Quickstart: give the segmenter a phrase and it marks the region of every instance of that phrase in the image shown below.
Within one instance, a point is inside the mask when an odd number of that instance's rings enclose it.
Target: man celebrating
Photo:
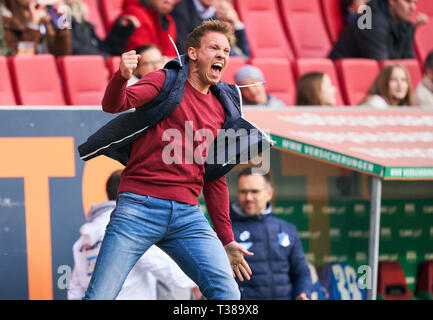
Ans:
[[[103,154],[118,160],[127,165],[122,174],[116,208],[111,216],[85,299],[112,299],[116,297],[127,274],[145,251],[154,243],[176,261],[183,271],[199,286],[200,290],[207,299],[239,299],[239,289],[233,277],[250,279],[251,271],[243,255],[253,255],[234,240],[229,213],[229,200],[225,174],[238,163],[243,154],[236,153],[234,157],[224,154],[221,159],[221,146],[203,150],[199,149],[199,143],[205,138],[208,144],[208,135],[199,135],[204,132],[218,138],[219,129],[244,128],[248,130],[258,130],[241,117],[240,97],[235,87],[219,81],[229,61],[231,30],[225,22],[209,20],[195,29],[187,39],[187,55],[171,61],[163,69],[148,74],[133,86],[126,88],[126,84],[138,64],[139,56],[133,51],[123,54],[119,71],[115,74],[108,85],[102,104],[104,111],[114,113],[136,108],[135,112],[122,114],[102,128],[79,147],[80,155],[84,161]],[[214,232],[200,209],[197,199],[202,190],[210,217],[215,228]],[[268,148],[262,141],[270,142],[266,134],[259,130],[258,139],[251,139],[251,134],[239,138],[248,141],[261,141],[262,151]],[[182,162],[168,162],[166,151],[169,146],[173,147],[172,151],[180,151]],[[226,146],[222,151],[233,149]],[[194,162],[189,156],[194,153]]]
[[[241,294],[241,299],[245,300],[256,299],[289,300],[293,299],[304,300],[309,300],[312,289],[312,282],[309,269],[305,259],[301,242],[298,238],[295,226],[275,217],[270,202],[273,196],[273,190],[269,173],[249,167],[243,170],[238,177],[238,202],[233,203],[231,207],[231,216],[233,223],[233,230],[236,240],[247,249],[256,252],[255,256],[247,258],[255,275],[253,279],[247,283],[239,283]]]

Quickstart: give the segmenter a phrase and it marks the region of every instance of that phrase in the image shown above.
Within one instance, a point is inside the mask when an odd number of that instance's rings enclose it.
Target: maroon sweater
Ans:
[[[130,159],[123,171],[119,188],[119,192],[128,192],[187,203],[198,206],[198,197],[202,189],[208,212],[218,236],[224,245],[234,240],[229,213],[229,196],[225,176],[207,183],[203,183],[204,167],[203,161],[189,161],[190,158],[194,159],[194,151],[200,145],[200,153],[205,159],[206,153],[202,152],[205,139],[196,141],[185,140],[185,128],[192,128],[192,137],[199,129],[207,129],[216,137],[218,130],[223,126],[225,119],[224,108],[212,93],[204,94],[196,90],[190,83],[186,81],[185,93],[180,105],[164,120],[149,130],[133,142]],[[118,70],[108,84],[102,103],[103,111],[115,113],[142,106],[150,102],[157,96],[165,81],[165,73],[161,69],[149,74],[134,85],[127,88],[127,81]],[[169,156],[173,159],[175,155],[181,155],[176,163],[168,164],[164,160]],[[168,138],[172,133],[174,129],[181,139]],[[173,150],[181,151],[173,153]]]

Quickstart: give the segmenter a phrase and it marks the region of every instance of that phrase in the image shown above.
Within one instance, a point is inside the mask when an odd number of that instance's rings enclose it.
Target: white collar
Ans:
[[[211,18],[215,15],[216,11],[215,7],[211,6],[208,8],[206,10],[199,0],[193,0],[194,5],[199,15],[202,20],[206,20]]]
[[[243,217],[253,217],[244,213],[242,209],[241,209],[238,201],[237,201],[233,203],[233,208],[235,212],[239,215]],[[266,209],[262,212],[261,212],[259,216],[262,215],[267,215],[272,213],[272,206],[271,202],[268,202],[267,205]]]

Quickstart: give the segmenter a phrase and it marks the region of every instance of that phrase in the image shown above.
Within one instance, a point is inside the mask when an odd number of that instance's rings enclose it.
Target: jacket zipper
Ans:
[[[267,226],[268,225],[264,223],[265,234],[266,238],[267,252],[267,256],[266,256],[269,269],[271,272],[271,300],[275,299],[274,298],[274,284],[273,275],[272,264],[270,260],[270,253],[271,255],[269,240],[269,234]]]

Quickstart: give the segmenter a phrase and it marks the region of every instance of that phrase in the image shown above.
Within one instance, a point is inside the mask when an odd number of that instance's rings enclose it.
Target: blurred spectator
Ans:
[[[229,23],[232,25],[236,39],[236,44],[232,44],[231,49],[231,56],[240,56],[246,59],[250,58],[250,49],[245,29],[245,25],[240,21],[238,14],[235,9],[233,5],[233,0],[214,0],[214,4],[216,11],[217,18]]]
[[[395,106],[413,106],[413,96],[410,75],[405,67],[399,64],[396,64],[384,67],[369,90],[365,99],[361,103],[362,106],[367,106],[379,109],[384,109]]]
[[[312,288],[312,281],[309,268],[306,262],[302,245],[297,235],[297,231],[294,225],[275,217],[271,202],[274,190],[272,184],[270,174],[259,169],[250,167],[243,170],[238,177],[238,201],[231,204],[231,214],[233,232],[236,240],[248,250],[254,252],[253,256],[245,257],[253,273],[251,280],[242,282],[237,280],[241,294],[241,300],[262,299],[289,300],[310,300]]]
[[[304,75],[299,78],[297,85],[297,89],[296,106],[336,106],[336,87],[333,86],[331,79],[328,74],[316,72],[312,72]]]
[[[354,19],[344,30],[338,40],[334,45],[329,57],[334,60],[342,58],[367,58],[381,60],[414,58],[414,51],[413,47],[414,37],[414,31],[416,26],[426,21],[426,16],[422,14],[418,15],[418,21],[414,25],[410,20],[412,15],[416,9],[416,4],[417,0],[372,0],[367,4],[371,9],[372,14],[371,19],[371,27],[360,28],[358,24],[358,19]]]
[[[370,0],[340,0],[340,6],[343,17],[343,21],[344,25],[348,25],[349,24],[358,17],[358,10],[360,6],[367,4]]]
[[[66,19],[58,19],[55,21],[52,20],[62,15],[58,10],[62,2],[57,0],[50,1],[51,5],[47,6],[38,4],[36,0],[4,0],[1,8],[1,12],[3,20],[4,36],[8,49],[14,53],[21,53],[22,50],[26,53],[44,53],[48,52],[56,56],[67,55],[71,53],[71,37],[69,27],[66,23]]]
[[[175,49],[169,38],[169,34],[175,42],[176,40],[176,28],[175,21],[169,13],[173,10],[175,0],[124,0],[123,15],[133,15],[140,21],[140,27],[137,28],[129,40],[126,51],[132,50],[138,47],[150,44],[154,44],[161,49],[163,55],[170,57],[175,57],[176,53]]]
[[[0,55],[8,55],[8,50],[4,36],[3,19],[1,13],[0,16]],[[2,8],[3,4],[3,0],[0,0],[0,9]]]
[[[132,85],[139,81],[143,77],[149,73],[163,68],[165,60],[160,51],[156,46],[152,45],[147,45],[135,49],[137,55],[141,56],[140,60],[139,60],[137,68],[134,70],[133,75],[128,81],[128,86]]]
[[[186,53],[186,39],[188,35],[193,29],[201,24],[205,20],[212,19],[216,19],[216,11],[213,5],[214,0],[181,0],[175,5],[173,10],[172,15],[176,23],[177,33],[177,39],[176,44],[181,55]]]
[[[235,76],[235,83],[239,86],[241,91],[244,104],[249,105],[261,106],[276,107],[285,107],[285,103],[267,93],[264,84],[264,77],[262,72],[257,68],[251,65],[246,65],[238,70]]]
[[[428,55],[425,61],[424,68],[424,77],[422,81],[418,86],[416,90],[414,99],[415,101],[415,105],[420,106],[433,106],[433,50]]]
[[[104,235],[106,227],[110,219],[111,212],[115,209],[117,192],[120,182],[121,170],[117,170],[111,174],[106,183],[106,191],[109,200],[92,206],[89,211],[86,223],[81,226],[80,231],[81,236],[73,245],[74,266],[67,296],[69,300],[74,300],[81,299],[84,295],[89,283],[91,277]],[[189,290],[191,299],[191,289],[196,287],[195,283],[186,276],[172,259],[160,249],[153,244],[138,261],[127,277],[119,294],[117,299],[122,300],[155,300],[158,298],[157,287],[157,281],[168,284],[167,289],[173,286]],[[164,292],[164,299],[176,299],[177,297]],[[186,295],[181,295],[184,300]]]
[[[219,19],[229,23],[233,28],[236,39],[236,43],[231,43],[231,56],[240,56],[246,59],[250,58],[250,48],[247,38],[244,24],[240,20],[238,14],[234,8],[232,0],[183,0],[175,5],[172,15],[176,22],[177,34],[177,46],[180,54],[186,53],[186,38],[191,31],[205,20],[212,19]]]
[[[105,40],[99,38],[95,32],[95,26],[89,22],[89,10],[86,4],[80,0],[65,0],[66,4],[69,6],[71,14],[71,21],[72,27],[71,31],[72,37],[72,54],[77,55],[89,55],[87,54],[101,55],[105,57],[121,55],[125,51],[127,43],[135,29],[141,25],[135,16],[127,15],[123,15],[119,17],[113,25]]]

